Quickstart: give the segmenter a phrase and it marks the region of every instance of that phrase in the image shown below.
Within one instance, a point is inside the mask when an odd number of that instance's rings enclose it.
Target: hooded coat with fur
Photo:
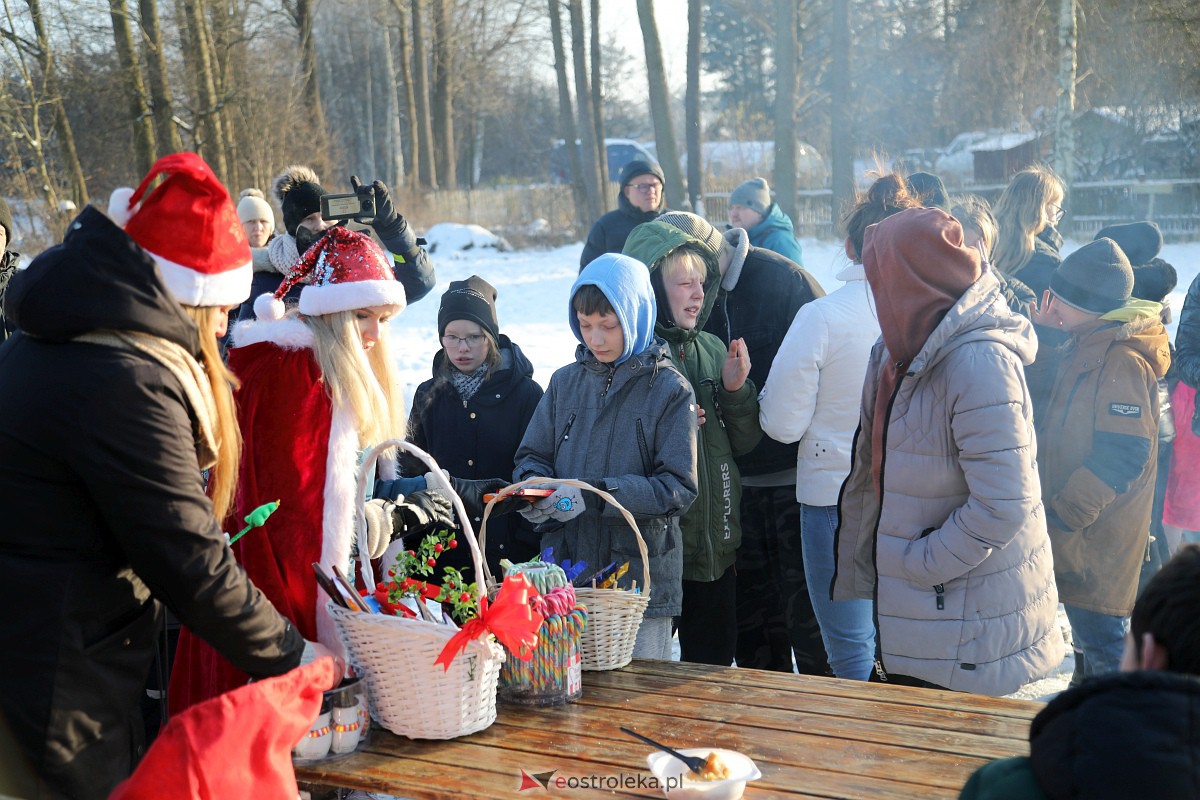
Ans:
[[[235,328],[229,364],[243,385],[236,393],[239,426],[244,440],[244,456],[237,489],[237,501],[226,521],[226,531],[237,532],[243,525],[243,518],[261,504],[279,499],[281,505],[262,528],[253,529],[231,547],[252,580],[309,641],[317,641],[336,652],[343,650],[313,575],[312,562],[319,562],[329,575],[334,565],[348,574],[354,537],[355,491],[359,450],[358,434],[350,411],[333,405],[314,354],[312,331],[299,319],[287,318],[277,321],[244,323]],[[170,706],[178,710],[245,683],[246,676],[186,631],[181,635],[171,682]]]

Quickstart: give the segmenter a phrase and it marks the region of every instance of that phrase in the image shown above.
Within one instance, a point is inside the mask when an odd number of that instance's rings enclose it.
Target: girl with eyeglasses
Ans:
[[[482,278],[474,275],[462,281],[454,281],[442,297],[437,321],[442,348],[433,357],[433,376],[416,389],[409,420],[409,441],[430,453],[442,468],[458,479],[474,480],[479,486],[496,477],[513,475],[514,455],[544,391],[533,379],[533,366],[517,345],[499,331],[496,304],[497,290]],[[488,566],[494,576],[501,577],[500,558],[519,563],[537,555],[539,537],[519,514],[497,515],[499,503],[489,518],[486,541]],[[473,580],[468,548],[461,542],[459,547],[446,551],[439,559],[439,565],[463,569],[468,581]],[[404,457],[405,474],[421,474],[425,467]],[[481,508],[466,504],[477,532],[481,519]],[[508,484],[506,479],[495,479],[497,488]]]

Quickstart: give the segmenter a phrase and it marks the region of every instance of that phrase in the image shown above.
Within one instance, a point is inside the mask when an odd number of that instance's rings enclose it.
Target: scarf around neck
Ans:
[[[452,366],[449,378],[451,383],[462,400],[467,401],[476,393],[486,380],[488,371],[488,365],[486,362],[470,374],[464,373]]]

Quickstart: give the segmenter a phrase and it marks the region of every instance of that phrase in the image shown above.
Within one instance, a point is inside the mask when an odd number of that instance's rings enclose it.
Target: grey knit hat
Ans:
[[[730,206],[739,205],[746,207],[765,217],[768,213],[772,203],[770,188],[765,178],[755,177],[740,184],[731,192],[729,200]]]
[[[724,239],[721,233],[703,218],[690,212],[678,211],[668,211],[658,217],[657,221],[665,223],[674,227],[691,237],[700,241],[714,254],[719,254]]]
[[[1050,290],[1055,296],[1069,305],[1086,312],[1102,314],[1123,306],[1129,301],[1134,283],[1133,271],[1123,251],[1112,239],[1100,238],[1085,245],[1072,253],[1063,260],[1051,277]]]

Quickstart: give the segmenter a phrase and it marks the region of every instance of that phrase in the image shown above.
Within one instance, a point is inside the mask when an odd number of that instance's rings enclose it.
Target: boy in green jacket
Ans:
[[[756,388],[748,378],[751,361],[743,339],[734,340],[728,350],[717,336],[701,330],[715,302],[720,276],[715,256],[698,241],[672,226],[655,220],[635,227],[626,242],[624,253],[648,264],[657,302],[656,335],[668,342],[672,362],[690,382],[700,408],[697,473],[699,482],[699,497],[680,521],[683,537],[683,597],[678,629],[682,661],[729,666],[733,661],[737,634],[734,559],[740,540],[740,475],[733,457],[751,451],[761,438]]]

